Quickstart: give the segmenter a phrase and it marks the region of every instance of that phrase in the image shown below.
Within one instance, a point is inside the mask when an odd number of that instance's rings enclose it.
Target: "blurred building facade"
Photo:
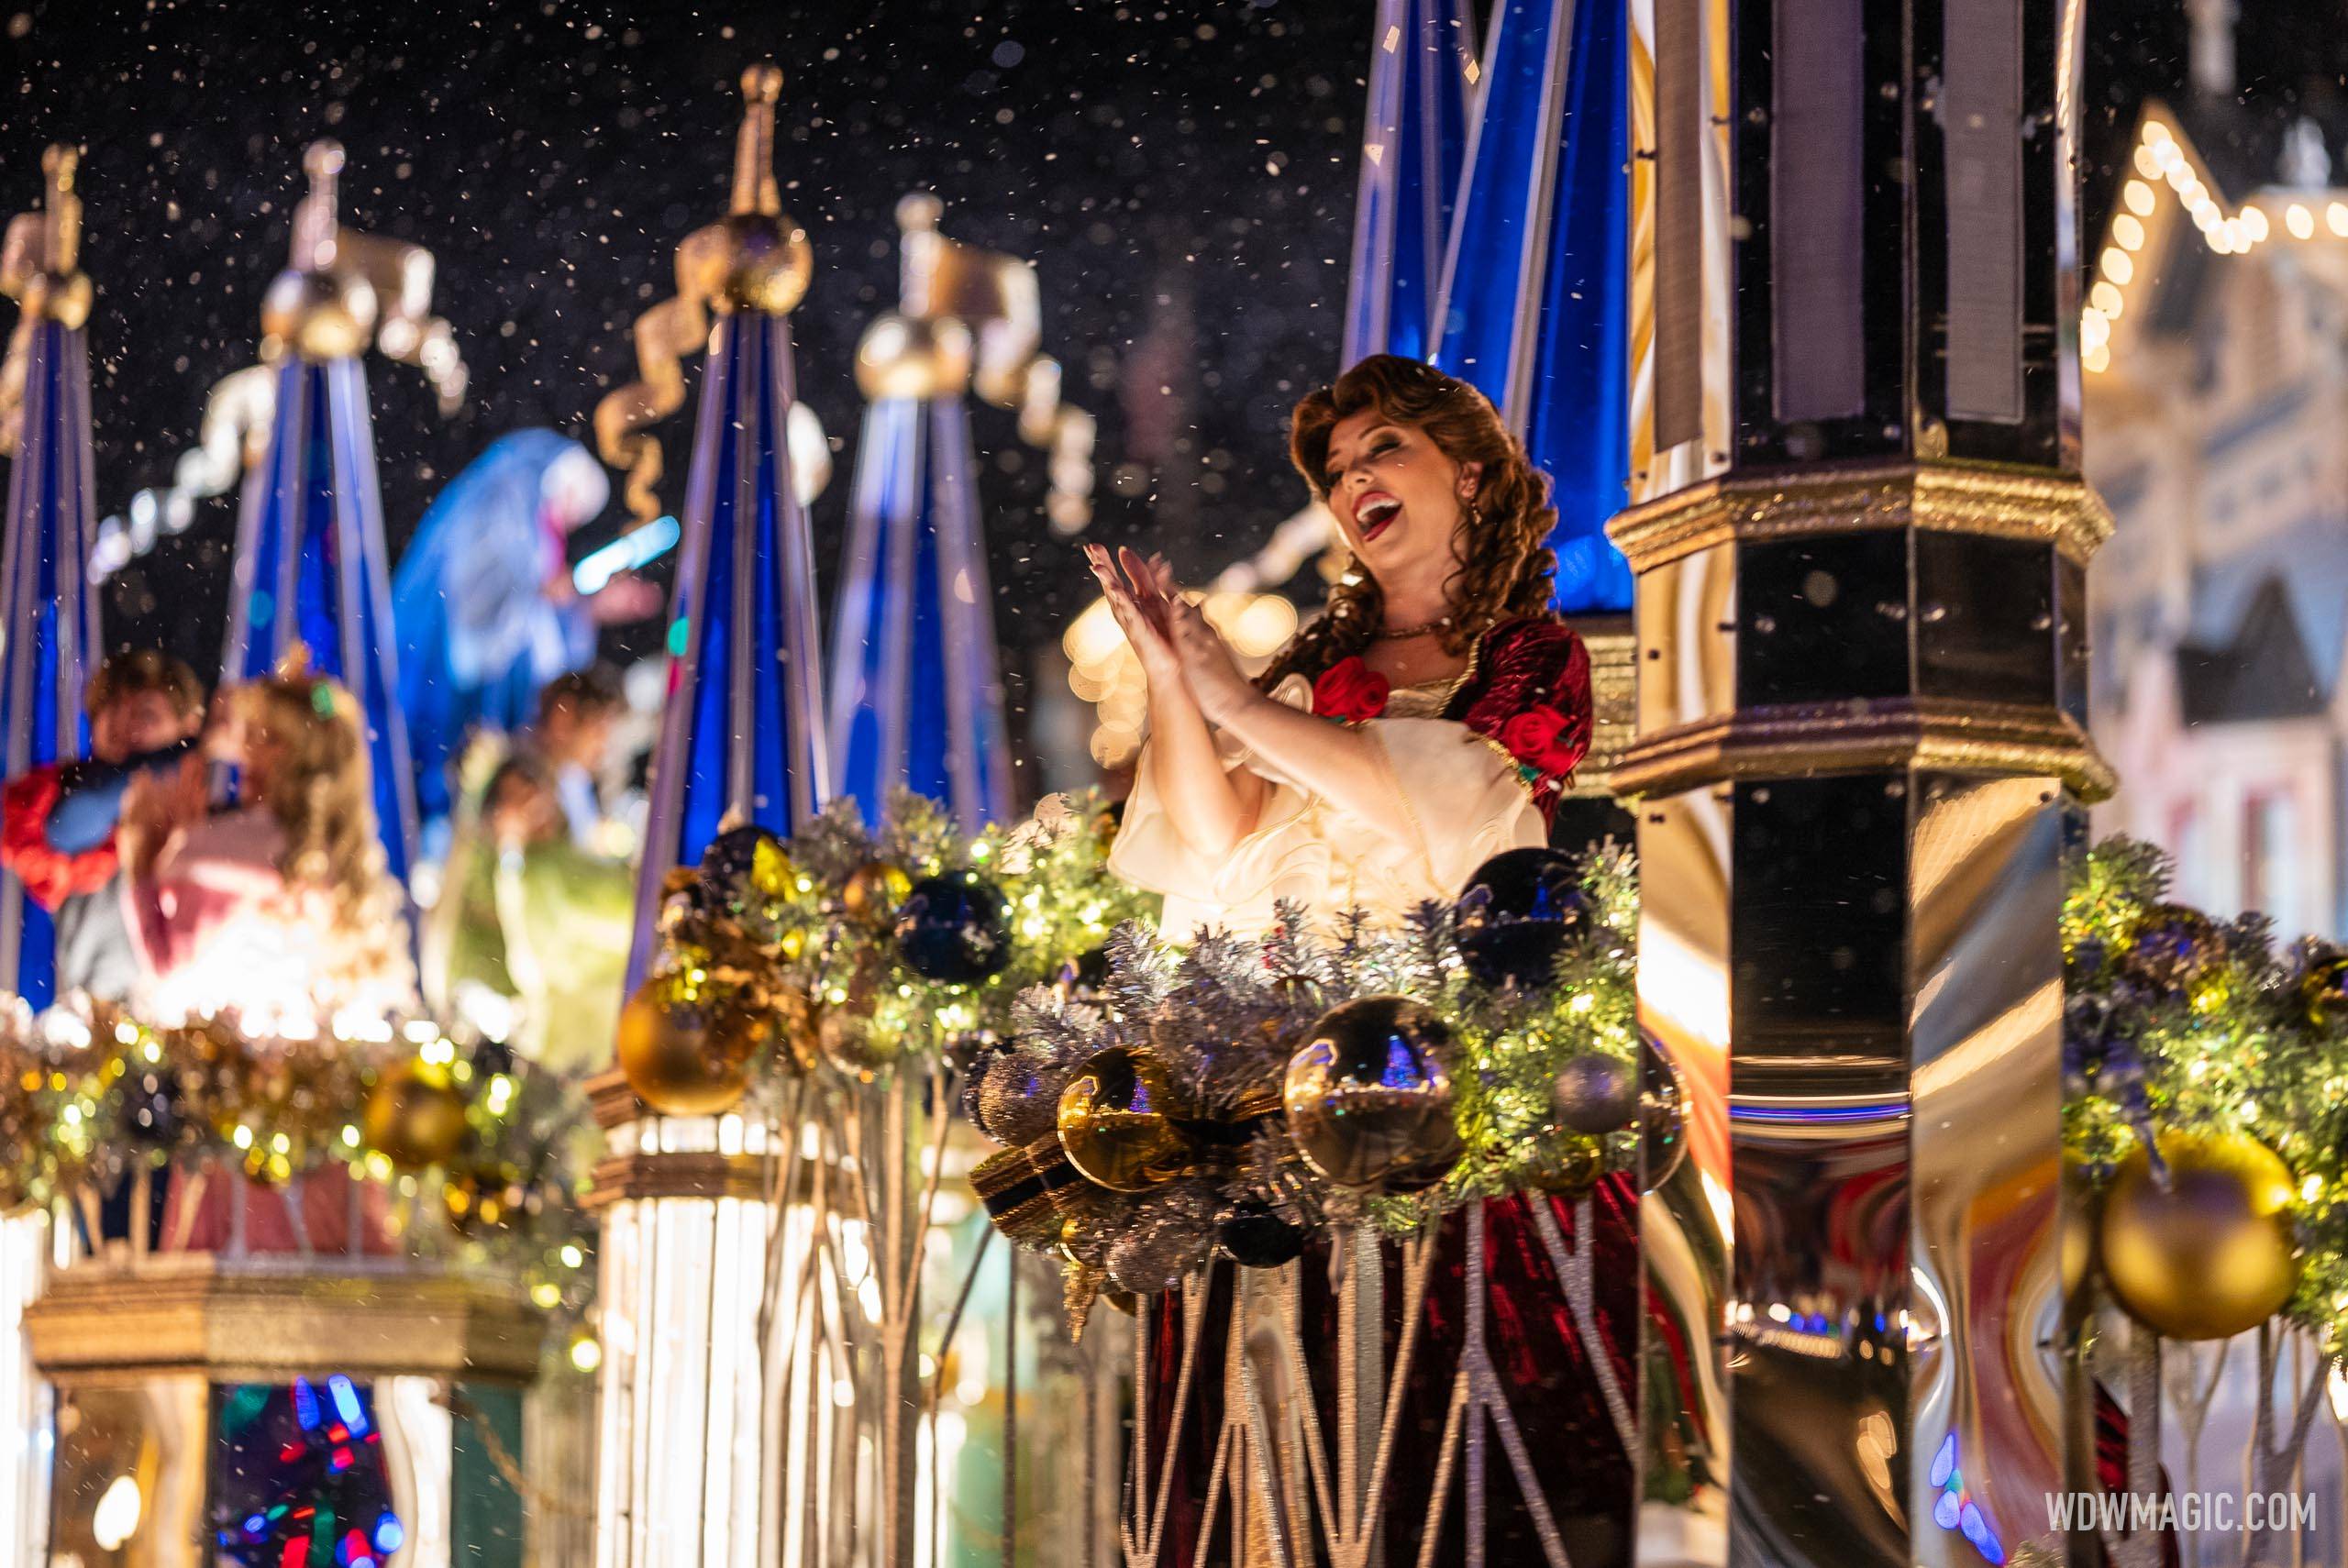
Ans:
[[[2116,517],[2117,534],[2091,578],[2094,731],[2122,787],[2096,814],[2095,829],[2149,838],[2176,856],[2180,897],[2212,911],[2263,910],[2283,934],[2348,932],[2348,184],[2332,172],[2348,138],[2348,113],[2311,99],[2271,114],[2243,104],[2235,91],[2227,0],[2197,0],[2191,95],[2143,106],[2103,232],[2092,239],[2081,328],[2088,470]]]

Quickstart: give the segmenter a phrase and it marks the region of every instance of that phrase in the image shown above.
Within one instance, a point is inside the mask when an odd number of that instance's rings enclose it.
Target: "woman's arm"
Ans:
[[[1261,778],[1243,769],[1226,769],[1171,643],[1153,567],[1128,548],[1114,566],[1104,547],[1088,547],[1088,560],[1119,624],[1142,662],[1148,690],[1150,740],[1142,760],[1179,837],[1193,853],[1211,859],[1226,855],[1255,824],[1267,790]]]
[[[1257,691],[1240,671],[1226,645],[1194,605],[1168,591],[1159,595],[1185,678],[1203,721],[1229,732],[1285,777],[1381,832],[1408,843],[1414,830],[1397,812],[1400,799],[1381,745],[1371,735],[1292,708]]]

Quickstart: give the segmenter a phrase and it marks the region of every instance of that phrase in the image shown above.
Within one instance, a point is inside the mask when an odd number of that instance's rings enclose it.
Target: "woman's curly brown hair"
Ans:
[[[1459,566],[1447,583],[1443,646],[1453,655],[1464,654],[1490,626],[1516,617],[1547,612],[1556,559],[1544,543],[1556,522],[1548,477],[1532,465],[1522,444],[1479,390],[1422,362],[1392,355],[1374,355],[1360,360],[1329,386],[1311,392],[1296,405],[1290,435],[1291,460],[1319,498],[1328,500],[1326,466],[1332,430],[1343,420],[1371,411],[1386,421],[1420,429],[1456,464],[1480,463],[1480,481],[1464,526]],[[1382,591],[1358,562],[1348,562],[1321,615],[1296,635],[1258,679],[1268,691],[1292,671],[1312,678],[1370,644],[1382,620]]]
[[[261,803],[282,829],[285,842],[277,867],[289,887],[324,890],[332,902],[335,938],[349,977],[379,974],[405,964],[404,901],[388,870],[379,834],[363,719],[350,692],[335,681],[308,675],[303,660],[294,658],[271,676],[228,690],[227,699],[249,734],[266,740],[279,750]]]

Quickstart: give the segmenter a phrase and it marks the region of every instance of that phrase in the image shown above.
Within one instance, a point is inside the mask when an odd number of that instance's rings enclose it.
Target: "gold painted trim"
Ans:
[[[583,1088],[591,1113],[597,1125],[606,1132],[651,1116],[653,1112],[634,1093],[624,1074],[615,1066],[587,1079]]]
[[[1590,747],[1566,791],[1567,798],[1602,798],[1612,794],[1611,772],[1635,739],[1637,650],[1630,616],[1589,616],[1573,620],[1589,655],[1594,723]]]
[[[768,1162],[757,1155],[696,1152],[637,1153],[605,1158],[594,1165],[589,1189],[581,1196],[581,1208],[593,1213],[627,1200],[676,1198],[761,1199],[768,1196]]]
[[[2084,802],[2101,801],[2116,789],[2116,776],[2078,726],[2057,709],[1925,698],[1756,708],[1654,733],[1634,742],[1616,763],[1609,782],[1623,797],[1664,796],[1725,782],[1896,767],[1933,768],[2054,778]]]
[[[1638,574],[1720,544],[1904,528],[2048,543],[2082,566],[2112,534],[2112,518],[2093,488],[2079,477],[1923,461],[1770,472],[1738,472],[1694,484],[1617,514],[1606,531]]]
[[[81,1385],[169,1373],[198,1373],[216,1381],[271,1381],[338,1371],[363,1376],[437,1375],[526,1384],[537,1377],[546,1318],[512,1289],[403,1264],[335,1272],[334,1259],[255,1258],[238,1264],[199,1253],[151,1257],[133,1265],[82,1264],[52,1272],[24,1319],[35,1364],[47,1378]]]

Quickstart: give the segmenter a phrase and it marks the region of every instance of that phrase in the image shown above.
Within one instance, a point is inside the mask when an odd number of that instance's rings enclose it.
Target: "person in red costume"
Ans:
[[[35,767],[0,789],[0,863],[19,878],[30,897],[56,918],[57,992],[83,991],[103,1001],[126,999],[138,973],[125,914],[116,831],[126,790],[143,772],[176,767],[205,723],[205,691],[187,664],[150,648],[116,653],[103,663],[88,683],[84,701],[90,720],[91,755],[85,759]]]
[[[1180,937],[1206,923],[1243,933],[1267,929],[1282,900],[1302,902],[1324,922],[1358,909],[1375,924],[1401,924],[1423,900],[1451,901],[1477,866],[1499,852],[1546,843],[1550,820],[1592,737],[1589,662],[1580,638],[1549,608],[1556,558],[1544,541],[1555,522],[1547,481],[1479,390],[1416,360],[1373,355],[1297,407],[1291,453],[1307,483],[1328,503],[1351,558],[1322,616],[1300,632],[1252,683],[1196,606],[1177,591],[1163,562],[1092,547],[1090,564],[1147,679],[1150,732],[1110,864],[1128,882],[1166,896],[1164,928]]]

